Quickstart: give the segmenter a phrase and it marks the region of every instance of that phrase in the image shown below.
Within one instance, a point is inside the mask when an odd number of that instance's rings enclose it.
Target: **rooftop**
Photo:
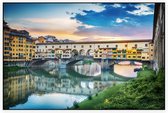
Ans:
[[[127,40],[113,41],[98,41],[84,42],[61,42],[47,43],[39,43],[36,45],[47,45],[60,44],[93,44],[97,43],[95,44],[108,43],[128,43],[141,42],[150,42],[153,40],[148,39],[145,39],[141,40]]]

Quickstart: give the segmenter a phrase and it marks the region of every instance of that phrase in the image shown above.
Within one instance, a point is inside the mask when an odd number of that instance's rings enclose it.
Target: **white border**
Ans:
[[[1,0],[0,5],[0,15],[1,19],[0,24],[1,27],[0,32],[0,65],[1,63],[0,68],[0,101],[1,99],[0,106],[0,113],[5,113],[9,112],[13,113],[30,113],[28,112],[39,113],[40,112],[44,113],[48,112],[53,113],[67,113],[71,112],[76,113],[81,112],[79,113],[93,112],[100,113],[104,112],[109,113],[122,113],[124,112],[129,113],[127,112],[136,113],[146,112],[151,113],[164,113],[168,112],[167,109],[167,104],[168,100],[167,96],[167,87],[166,87],[165,91],[166,89],[166,107],[165,109],[167,110],[70,110],[72,111],[68,110],[3,110],[3,96],[2,98],[3,92],[3,88],[2,90],[3,82],[3,64],[3,59],[2,61],[3,53],[2,42],[3,36],[2,32],[3,26],[2,28],[3,18],[3,2],[165,2],[166,4],[166,13],[167,13],[165,17],[165,36],[166,34],[165,39],[166,37],[168,32],[166,24],[167,25],[168,16],[167,18],[168,12],[168,1],[166,0]],[[165,62],[167,65],[168,61],[168,56],[167,49],[168,45],[168,41],[166,38],[165,47],[165,58],[166,60]],[[167,66],[166,64],[165,70],[166,82],[165,86],[167,86],[168,86],[167,80],[168,78],[167,72],[166,68]]]

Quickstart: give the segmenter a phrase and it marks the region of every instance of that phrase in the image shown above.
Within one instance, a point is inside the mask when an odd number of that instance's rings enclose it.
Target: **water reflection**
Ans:
[[[76,63],[74,66],[75,71],[83,75],[90,76],[97,76],[101,74],[101,66],[97,63],[96,62],[84,63],[84,61],[79,61],[81,62]]]
[[[130,78],[118,75],[113,71],[117,70],[115,66],[114,70],[108,70],[102,71],[98,64],[97,63],[93,63],[89,65],[82,65],[86,68],[79,67],[78,70],[70,68],[66,69],[61,69],[50,67],[44,69],[40,68],[34,68],[21,70],[16,72],[12,72],[6,73],[4,75],[4,109],[67,109],[65,108],[70,107],[73,105],[74,101],[82,101],[87,98],[88,95],[93,95],[107,87],[108,87],[115,83],[121,83],[130,79]],[[91,74],[97,75],[99,76],[90,76]],[[85,72],[86,76],[83,76],[83,72]],[[116,67],[119,68],[121,67]]]
[[[116,64],[115,66],[114,64],[114,72],[120,75],[122,75],[128,77],[137,77],[137,72],[134,72],[134,69],[137,68],[142,68],[142,66],[136,65],[120,65]]]

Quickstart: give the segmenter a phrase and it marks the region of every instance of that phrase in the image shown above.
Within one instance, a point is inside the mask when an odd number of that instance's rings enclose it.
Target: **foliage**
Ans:
[[[26,67],[13,66],[8,67],[4,66],[4,68],[3,68],[5,73],[8,72],[13,72],[17,71],[21,69],[24,69]]]
[[[75,101],[73,104],[74,108],[79,108],[79,106],[77,102]]]
[[[88,97],[88,100],[92,100],[92,96],[90,94]]]
[[[80,106],[79,109],[165,109],[165,80],[164,69],[160,69],[160,70],[157,75],[154,71],[150,69],[146,68],[144,70],[139,72],[138,75],[138,77],[125,83],[121,84],[108,88],[102,92],[100,92],[98,96],[96,96],[92,97],[92,100],[86,100],[80,103],[79,106]]]
[[[94,62],[91,60],[85,60],[84,59],[83,64],[92,64]]]

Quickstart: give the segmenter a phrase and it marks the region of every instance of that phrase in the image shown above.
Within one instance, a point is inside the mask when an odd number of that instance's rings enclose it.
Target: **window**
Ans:
[[[150,55],[153,56],[153,54]]]
[[[102,57],[102,55],[99,55],[99,57]]]
[[[125,44],[125,47],[127,47],[127,44]]]
[[[93,45],[90,45],[90,49],[92,46]]]
[[[149,44],[145,44],[145,47],[149,46],[147,45]]]
[[[106,45],[107,49],[109,46],[110,45]]]
[[[98,55],[95,55],[95,57],[98,57]]]
[[[98,48],[100,48],[100,45],[98,45]]]
[[[136,56],[133,56],[133,58],[136,58]]]
[[[150,50],[153,51],[153,49]]]
[[[120,55],[117,56],[120,57]]]
[[[68,46],[65,47],[68,48]]]
[[[135,47],[137,47],[137,44],[135,44]]]
[[[128,56],[128,58],[131,58],[131,56]]]
[[[145,59],[145,57],[142,57],[142,59]]]
[[[47,48],[47,46],[44,47]]]
[[[85,46],[81,45],[81,49],[82,48]]]
[[[36,47],[39,48],[39,46]]]
[[[61,46],[58,47],[61,48]]]
[[[141,58],[141,56],[138,56],[138,58]]]
[[[54,46],[51,47],[54,48]]]
[[[116,49],[118,46],[119,45],[116,45]]]
[[[76,48],[76,46],[73,47]]]

